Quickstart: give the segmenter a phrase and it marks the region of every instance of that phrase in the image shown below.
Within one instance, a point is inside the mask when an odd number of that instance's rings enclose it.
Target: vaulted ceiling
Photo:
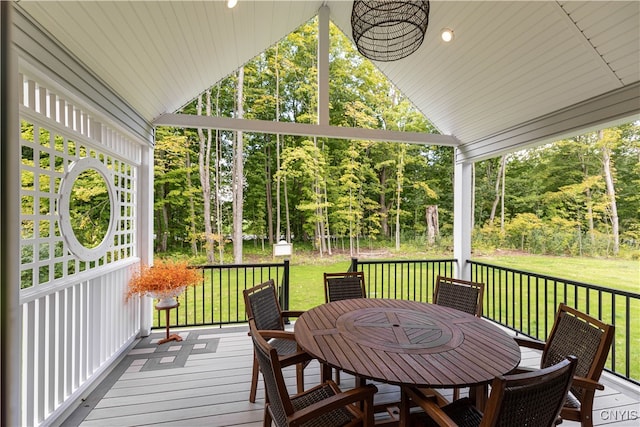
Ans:
[[[478,159],[605,125],[638,118],[640,113],[640,2],[636,1],[431,1],[430,21],[424,42],[415,54],[398,61],[375,65],[431,120],[441,133],[454,136],[460,143],[461,152],[469,159]],[[240,1],[234,9],[227,9],[225,1],[23,1],[17,5],[54,37],[152,124],[161,114],[174,112],[208,87],[223,78],[316,15],[322,5],[330,7],[330,20],[351,38],[351,1]],[[455,30],[455,40],[448,44],[439,41],[440,31],[444,26]]]

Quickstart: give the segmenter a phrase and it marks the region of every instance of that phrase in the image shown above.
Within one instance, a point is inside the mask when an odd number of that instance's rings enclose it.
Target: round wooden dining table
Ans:
[[[420,387],[447,388],[471,386],[487,386],[496,376],[508,373],[520,363],[520,350],[514,339],[504,331],[490,322],[455,309],[427,303],[403,300],[362,298],[331,302],[306,311],[296,322],[294,327],[295,337],[301,348],[324,363],[323,380],[330,378],[330,367],[338,368],[362,378],[400,385],[411,385]]]

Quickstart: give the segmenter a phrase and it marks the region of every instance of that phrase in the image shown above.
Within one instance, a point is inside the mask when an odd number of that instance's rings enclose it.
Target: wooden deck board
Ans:
[[[125,357],[102,386],[97,388],[93,395],[64,422],[64,426],[132,426],[161,425],[186,426],[229,426],[256,427],[262,425],[264,402],[263,383],[259,382],[256,404],[248,401],[251,376],[252,352],[251,342],[245,327],[201,330],[200,337],[218,340],[215,351],[203,352],[192,351],[186,358],[182,355],[176,358],[176,364],[182,360],[182,367],[149,359],[149,352]],[[631,387],[623,393],[608,383],[606,389],[595,396],[594,425],[622,427],[636,426],[638,422],[627,419],[630,413],[640,411],[640,392],[638,387]],[[399,401],[399,387],[378,383],[379,392],[376,396],[376,403]],[[305,385],[312,386],[319,382],[320,370],[318,362],[312,362],[305,370]],[[284,370],[285,379],[291,393],[295,392],[295,367],[289,367]],[[535,366],[539,361],[535,352],[528,350],[523,354],[522,365]],[[344,390],[353,387],[355,383],[353,377],[343,372],[341,386]],[[562,425],[566,427],[578,427],[579,423],[564,421]],[[171,357],[167,351],[161,357]],[[450,397],[450,392],[445,391],[445,396]]]

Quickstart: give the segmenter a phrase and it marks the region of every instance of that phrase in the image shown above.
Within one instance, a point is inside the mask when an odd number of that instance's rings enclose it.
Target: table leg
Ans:
[[[409,427],[410,409],[410,400],[403,387],[405,387],[401,385],[401,401],[400,406],[399,423],[399,427]]]
[[[158,341],[158,344],[163,344],[167,342],[174,341],[178,341],[176,342],[182,341],[182,337],[180,335],[176,334],[171,334],[170,336],[170,328],[169,324],[170,320],[170,308],[166,308],[168,309],[164,309],[166,314],[166,338],[162,339]]]
[[[323,383],[328,380],[331,380],[332,377],[331,372],[332,374],[332,369],[329,365],[325,363],[321,363],[321,382]]]
[[[484,384],[486,385],[481,385],[473,387],[470,387],[469,396],[475,407],[482,412],[484,411],[487,402],[488,390],[488,384]]]

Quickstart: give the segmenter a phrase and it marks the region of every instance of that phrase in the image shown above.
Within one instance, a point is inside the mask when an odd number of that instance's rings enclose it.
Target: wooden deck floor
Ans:
[[[64,422],[63,426],[133,426],[156,425],[195,426],[261,426],[264,406],[264,391],[260,380],[257,402],[253,404],[248,401],[251,374],[252,352],[251,341],[246,326],[229,328],[179,330],[184,339],[181,343],[155,344],[164,335],[158,332],[139,342],[99,386],[84,400],[83,404]],[[637,426],[640,409],[640,388],[625,384],[621,387],[605,379],[607,388],[596,396],[594,415],[594,425]],[[379,383],[378,401],[399,401],[397,388]],[[305,371],[305,383],[309,386],[319,382],[319,365],[313,362]],[[295,373],[292,367],[284,370],[291,393],[295,391]],[[533,366],[537,363],[535,353],[523,354],[523,364]],[[343,373],[341,388],[353,387],[353,378]],[[562,426],[573,427],[579,423],[564,421]],[[635,415],[636,420],[628,420]]]

